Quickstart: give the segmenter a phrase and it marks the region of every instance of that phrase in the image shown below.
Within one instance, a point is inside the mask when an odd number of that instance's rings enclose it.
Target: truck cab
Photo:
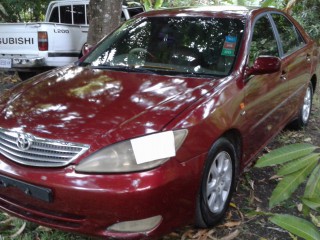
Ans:
[[[89,0],[73,0],[61,1],[52,1],[47,8],[45,22],[27,23],[4,23],[0,24],[0,69],[9,70],[15,70],[22,74],[18,74],[26,79],[23,75],[29,76],[31,74],[23,74],[25,72],[40,72],[46,69],[65,65],[74,62],[79,58],[86,43],[89,26],[88,10]],[[143,7],[139,4],[133,5],[123,5],[121,20],[124,21],[144,11]]]

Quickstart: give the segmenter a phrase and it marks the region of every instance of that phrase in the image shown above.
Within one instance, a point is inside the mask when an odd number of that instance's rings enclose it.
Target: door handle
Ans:
[[[287,79],[286,75],[281,75],[280,78],[282,81],[286,81]]]
[[[287,71],[283,70],[281,74],[280,78],[282,81],[286,81],[287,79]]]
[[[311,55],[308,53],[306,56],[306,58],[307,62],[311,62]]]

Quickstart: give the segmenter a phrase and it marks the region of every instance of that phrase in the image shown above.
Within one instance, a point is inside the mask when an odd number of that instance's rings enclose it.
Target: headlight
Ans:
[[[174,156],[187,136],[188,131],[184,129],[185,130],[170,131],[153,134],[117,143],[102,149],[98,151],[82,161],[76,168],[77,172],[96,173],[119,172],[128,172],[139,171],[153,168],[162,164],[170,158]]]

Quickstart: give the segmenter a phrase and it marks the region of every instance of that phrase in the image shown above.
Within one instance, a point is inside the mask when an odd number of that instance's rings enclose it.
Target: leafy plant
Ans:
[[[141,0],[141,2],[144,6],[147,11],[153,9],[157,9],[161,7],[162,7],[162,5],[164,1],[165,0]]]
[[[44,19],[44,14],[50,0],[36,0],[32,1],[16,0],[1,0],[0,7],[0,21],[9,22],[20,22],[39,21]]]
[[[312,37],[320,43],[320,29],[319,25],[320,21],[320,17],[319,13],[320,9],[320,1],[318,0],[307,0],[303,1],[297,1],[292,10],[293,10],[293,17],[297,19],[304,28],[309,34]]]
[[[319,217],[315,216],[310,212],[314,212],[320,215],[320,158],[319,147],[304,143],[292,144],[275,150],[265,155],[259,159],[255,166],[259,168],[270,166],[281,165],[276,174],[280,180],[273,192],[269,201],[269,207],[272,208],[283,203],[285,200],[289,199],[298,187],[307,180],[304,191],[304,193],[301,199],[305,216],[310,216],[310,221],[286,214],[277,214],[270,216],[270,221],[279,226],[296,235],[305,239],[318,240],[320,239],[319,222]]]

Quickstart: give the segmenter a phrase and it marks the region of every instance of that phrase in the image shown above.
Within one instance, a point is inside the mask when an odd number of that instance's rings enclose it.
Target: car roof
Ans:
[[[223,17],[223,16],[227,17],[244,18],[252,11],[258,9],[262,9],[256,7],[234,6],[229,5],[225,6],[212,6],[192,7],[176,8],[164,9],[149,11],[139,15],[139,16],[150,17],[176,17],[180,16],[189,17],[213,17],[211,16],[219,17]]]

